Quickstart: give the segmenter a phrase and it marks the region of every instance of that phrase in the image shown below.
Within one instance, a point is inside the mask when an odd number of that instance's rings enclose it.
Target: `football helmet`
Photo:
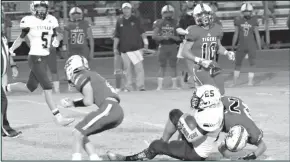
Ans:
[[[74,7],[72,8],[71,8],[69,12],[69,16],[71,21],[79,21],[83,19],[83,11],[78,7]]]
[[[203,26],[205,27],[210,25],[213,21],[213,13],[211,7],[206,4],[202,3],[196,5],[193,11],[193,15],[195,19],[197,25]]]
[[[241,150],[246,146],[248,139],[249,134],[248,133],[246,129],[244,127],[240,125],[236,125],[231,128],[226,136],[225,141],[225,145],[228,150],[232,152],[236,152]]]
[[[253,14],[253,9],[254,11],[253,5],[247,2],[242,5],[240,10],[244,18],[245,17],[247,19],[251,18],[251,17]]]
[[[166,5],[162,8],[161,13],[162,17],[166,19],[170,19],[173,18],[175,10],[171,5]]]
[[[87,59],[85,57],[78,55],[74,55],[72,56],[66,61],[64,69],[65,69],[66,76],[69,83],[73,83],[71,81],[73,77],[74,74],[82,70],[88,70],[89,68]]]
[[[39,18],[44,20],[46,17],[48,13],[48,8],[49,6],[48,1],[32,1],[31,6],[30,4],[30,9],[33,15]]]
[[[211,85],[202,85],[194,90],[193,95],[191,99],[191,108],[199,110],[202,110],[208,108],[216,108],[223,107],[223,105],[221,101],[221,94],[218,88],[215,87]]]

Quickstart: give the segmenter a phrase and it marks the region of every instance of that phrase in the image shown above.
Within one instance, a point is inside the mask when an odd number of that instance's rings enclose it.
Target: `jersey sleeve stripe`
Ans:
[[[234,150],[236,150],[240,143],[242,139],[242,136],[241,136],[244,132],[245,130],[245,128],[241,127],[242,128],[241,131],[240,135],[241,134],[239,137],[239,138],[233,149]]]
[[[80,92],[82,92],[83,88],[90,80],[90,78],[87,78],[83,80],[82,81],[80,85]]]

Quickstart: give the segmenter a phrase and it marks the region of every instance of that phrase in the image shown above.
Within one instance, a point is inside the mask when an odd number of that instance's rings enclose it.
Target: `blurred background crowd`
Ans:
[[[106,52],[112,51],[112,37],[117,17],[121,14],[121,6],[124,1],[68,1],[66,6],[67,8],[67,12],[74,6],[78,6],[83,10],[85,19],[91,23],[96,47],[94,51],[100,53],[95,56],[102,56]],[[288,31],[287,23],[287,19],[289,16],[289,10],[290,6],[289,1],[268,1],[268,7],[265,9],[265,1],[252,1],[255,11],[254,13],[259,17],[259,22],[263,48],[282,48],[289,47],[289,40],[286,34],[280,33]],[[147,33],[150,43],[150,48],[156,48],[156,46],[150,38],[152,35],[152,25],[155,20],[161,17],[161,9],[164,5],[169,4],[175,8],[175,16],[178,20],[183,14],[186,14],[187,6],[185,1],[129,1],[133,7],[133,13],[141,19],[142,25]],[[240,6],[244,1],[235,1],[237,2],[229,1],[207,1],[215,12],[216,17],[223,25],[225,35],[223,41],[226,46],[230,46],[234,29],[233,20],[239,13]],[[20,19],[25,15],[30,14],[30,9],[29,7],[30,1],[12,1],[6,2],[1,1],[4,8],[6,27],[6,32],[9,42],[13,42],[20,33],[19,24]],[[63,1],[50,1],[50,12],[59,19],[61,25],[63,24],[64,12],[63,14],[64,8]],[[268,22],[268,26],[265,26],[265,19],[266,21],[265,13],[267,12]],[[265,31],[270,30],[268,39],[267,41]],[[24,53],[20,53],[16,55],[28,55]]]

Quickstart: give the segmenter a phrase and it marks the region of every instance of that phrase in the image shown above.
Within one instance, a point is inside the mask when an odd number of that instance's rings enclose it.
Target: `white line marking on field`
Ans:
[[[14,99],[10,99],[10,101],[19,102],[24,102],[32,104],[35,104],[47,106],[47,104],[42,102],[33,101],[29,100],[22,100]],[[162,128],[165,127],[161,124],[157,124],[148,122],[138,121],[129,121],[132,122],[136,122],[146,125],[158,128]],[[83,114],[87,114],[91,112],[92,111],[88,111],[79,109],[78,109],[69,108],[65,110],[68,110],[79,113]]]

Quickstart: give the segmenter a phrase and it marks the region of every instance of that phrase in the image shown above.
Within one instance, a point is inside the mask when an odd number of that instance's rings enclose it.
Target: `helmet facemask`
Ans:
[[[163,18],[168,19],[173,19],[174,13],[175,12],[170,11],[166,11],[162,13]]]
[[[45,3],[41,3],[39,4],[35,4],[34,6],[35,16],[43,20],[45,19],[48,13],[48,5]]]
[[[249,19],[250,19],[252,15],[252,11],[246,10],[247,11],[243,11],[242,13],[244,17],[244,18]]]
[[[200,25],[201,26],[205,27],[209,26],[212,22],[213,17],[212,16],[210,12],[207,12],[205,11],[199,14],[195,15],[196,23]]]

